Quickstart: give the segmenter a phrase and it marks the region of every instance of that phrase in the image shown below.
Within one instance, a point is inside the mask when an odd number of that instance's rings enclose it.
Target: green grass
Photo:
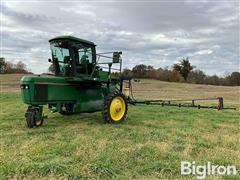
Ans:
[[[240,166],[239,127],[239,111],[228,110],[220,111],[204,109],[197,109],[141,105],[129,107],[128,118],[123,124],[117,125],[113,125],[105,124],[102,119],[101,113],[82,114],[78,114],[70,116],[63,116],[57,113],[52,114],[45,110],[48,117],[41,128],[27,129],[24,116],[27,106],[22,103],[19,92],[1,92],[0,141],[0,179],[12,178],[19,179],[57,179],[61,178],[78,179],[174,179],[190,178],[194,180],[195,176],[180,176],[180,164],[181,160],[195,161],[199,164],[203,164],[209,161],[214,164],[223,165],[236,165],[239,171]],[[205,179],[219,178],[228,179],[231,177],[223,176],[212,176]],[[232,179],[238,179],[240,176],[233,176]],[[239,107],[239,103],[234,105]]]

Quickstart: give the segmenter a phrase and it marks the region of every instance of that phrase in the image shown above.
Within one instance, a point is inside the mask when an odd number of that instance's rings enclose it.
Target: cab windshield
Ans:
[[[59,43],[54,43],[52,44],[51,45],[51,49],[54,62],[54,65],[55,75],[65,76],[69,76],[70,74],[71,66],[70,59],[70,53],[69,48],[61,47]]]

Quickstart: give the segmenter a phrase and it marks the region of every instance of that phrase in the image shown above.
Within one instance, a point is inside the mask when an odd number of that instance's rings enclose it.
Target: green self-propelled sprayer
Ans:
[[[43,114],[43,106],[48,104],[48,108],[53,112],[58,112],[63,115],[70,115],[75,113],[88,112],[93,112],[102,111],[103,119],[108,123],[119,123],[125,120],[128,109],[128,103],[135,104],[139,103],[152,104],[171,105],[175,105],[169,101],[166,102],[161,100],[147,101],[137,101],[132,97],[131,86],[131,79],[127,78],[121,77],[122,61],[121,56],[122,52],[111,52],[112,56],[108,56],[109,53],[96,53],[96,45],[92,42],[71,36],[60,36],[49,40],[52,55],[52,59],[49,59],[54,75],[31,75],[23,76],[21,80],[21,91],[23,102],[29,105],[25,114],[27,126],[31,128],[41,126],[45,117]],[[119,71],[120,77],[112,77],[111,72],[112,70]],[[222,98],[219,98],[219,105],[215,108],[222,109],[223,107],[223,103]],[[123,82],[128,82],[127,88],[123,88]],[[100,58],[111,59],[107,61],[100,61]],[[130,92],[122,93],[124,89],[130,90]],[[200,107],[194,104],[190,104],[191,107]]]

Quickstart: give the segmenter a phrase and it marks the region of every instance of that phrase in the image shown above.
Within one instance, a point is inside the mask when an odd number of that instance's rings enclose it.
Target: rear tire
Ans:
[[[66,104],[62,104],[61,111],[59,113],[62,115],[70,115],[74,114],[74,104],[72,103],[64,103]],[[62,109],[64,106],[65,110]]]
[[[128,110],[128,104],[126,98],[121,92],[118,92],[112,95],[105,96],[103,106],[103,107],[102,113],[104,121],[111,124],[118,124],[124,121],[126,118]]]

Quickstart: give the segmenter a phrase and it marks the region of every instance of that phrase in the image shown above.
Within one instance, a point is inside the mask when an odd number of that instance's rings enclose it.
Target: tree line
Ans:
[[[1,57],[0,58],[0,74],[9,74],[18,73],[27,74],[32,73],[27,70],[27,67],[23,62],[19,61],[15,64],[16,63],[12,63],[5,60],[5,58]]]
[[[179,61],[179,63],[175,64],[170,68],[157,68],[157,69],[152,66],[143,64],[137,65],[131,69],[124,69],[122,75],[134,78],[144,78],[155,79],[163,81],[176,82],[184,82],[198,84],[218,85],[229,86],[240,86],[240,72],[233,72],[230,74],[223,76],[225,77],[220,77],[216,75],[209,76],[191,64],[188,58],[184,58]],[[33,74],[27,70],[27,66],[23,62],[19,61],[15,64],[7,61],[2,57],[0,57],[0,74],[22,73],[25,74]]]
[[[238,72],[233,72],[230,74],[223,77],[220,77],[216,75],[210,75],[212,76],[207,75],[202,71],[198,69],[197,70],[195,66],[192,66],[188,58],[184,58],[179,61],[179,63],[175,64],[170,68],[157,68],[157,69],[152,66],[143,64],[137,65],[131,69],[124,69],[123,72],[123,76],[126,76],[134,78],[144,78],[155,79],[163,81],[176,82],[184,82],[198,84],[216,85],[229,86],[239,86],[240,84],[240,73]]]

